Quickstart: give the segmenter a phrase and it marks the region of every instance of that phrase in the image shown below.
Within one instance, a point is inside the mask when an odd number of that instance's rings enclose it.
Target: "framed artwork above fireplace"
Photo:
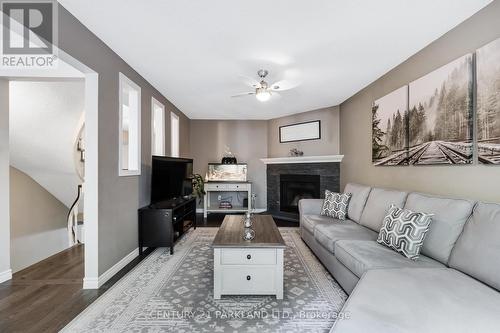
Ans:
[[[279,135],[280,143],[285,143],[292,142],[313,140],[317,140],[321,139],[321,121],[319,120],[305,122],[287,125],[279,127]]]

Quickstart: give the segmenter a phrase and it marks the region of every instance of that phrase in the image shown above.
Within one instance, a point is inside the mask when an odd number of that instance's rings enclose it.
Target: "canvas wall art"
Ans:
[[[243,182],[247,182],[247,171],[248,169],[247,164],[242,163],[236,164],[228,164],[212,163],[208,163],[208,171],[206,177],[206,181],[224,181]]]
[[[321,139],[321,120],[315,120],[301,123],[288,125],[279,127],[279,131],[280,143],[285,143],[292,142],[313,140],[317,140]]]
[[[407,128],[408,86],[404,86],[394,91],[375,101],[372,107],[372,161],[374,165],[383,165],[388,166],[405,165],[407,160]]]
[[[498,39],[477,50],[476,55],[477,91],[477,118],[478,157],[479,163],[500,165],[500,39]]]
[[[468,54],[410,83],[409,88],[409,142],[408,163],[414,165],[444,165],[469,164],[473,162],[473,96],[472,55]]]

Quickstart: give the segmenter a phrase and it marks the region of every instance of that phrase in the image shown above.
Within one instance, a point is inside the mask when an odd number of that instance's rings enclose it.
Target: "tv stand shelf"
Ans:
[[[189,199],[178,198],[153,204],[139,209],[139,252],[141,255],[144,247],[170,247],[171,254],[173,254],[173,248],[176,240],[192,227],[196,228],[196,198],[187,198]]]

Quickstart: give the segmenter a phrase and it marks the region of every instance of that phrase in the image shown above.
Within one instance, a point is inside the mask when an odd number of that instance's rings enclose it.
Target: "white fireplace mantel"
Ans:
[[[341,162],[344,156],[345,155],[325,155],[321,156],[310,156],[290,157],[268,158],[262,158],[261,161],[265,164],[287,164],[298,163],[320,163],[337,162]]]

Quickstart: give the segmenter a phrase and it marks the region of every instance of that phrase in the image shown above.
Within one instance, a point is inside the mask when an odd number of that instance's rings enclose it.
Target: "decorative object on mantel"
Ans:
[[[225,152],[221,162],[223,164],[237,164],[237,160],[233,153],[230,150],[229,146],[226,146],[225,148]]]
[[[228,181],[234,181],[247,182],[247,163],[233,164],[208,163],[207,181],[213,182]]]
[[[279,128],[280,143],[284,143],[301,141],[316,140],[321,139],[321,120],[316,120],[312,121],[281,126]]]
[[[301,151],[296,148],[292,148],[289,153],[290,157],[297,157],[302,156],[304,155],[303,151]]]
[[[287,164],[308,163],[324,163],[337,162],[341,162],[344,156],[345,155],[323,155],[321,156],[311,156],[289,157],[267,158],[259,159],[265,164]]]

